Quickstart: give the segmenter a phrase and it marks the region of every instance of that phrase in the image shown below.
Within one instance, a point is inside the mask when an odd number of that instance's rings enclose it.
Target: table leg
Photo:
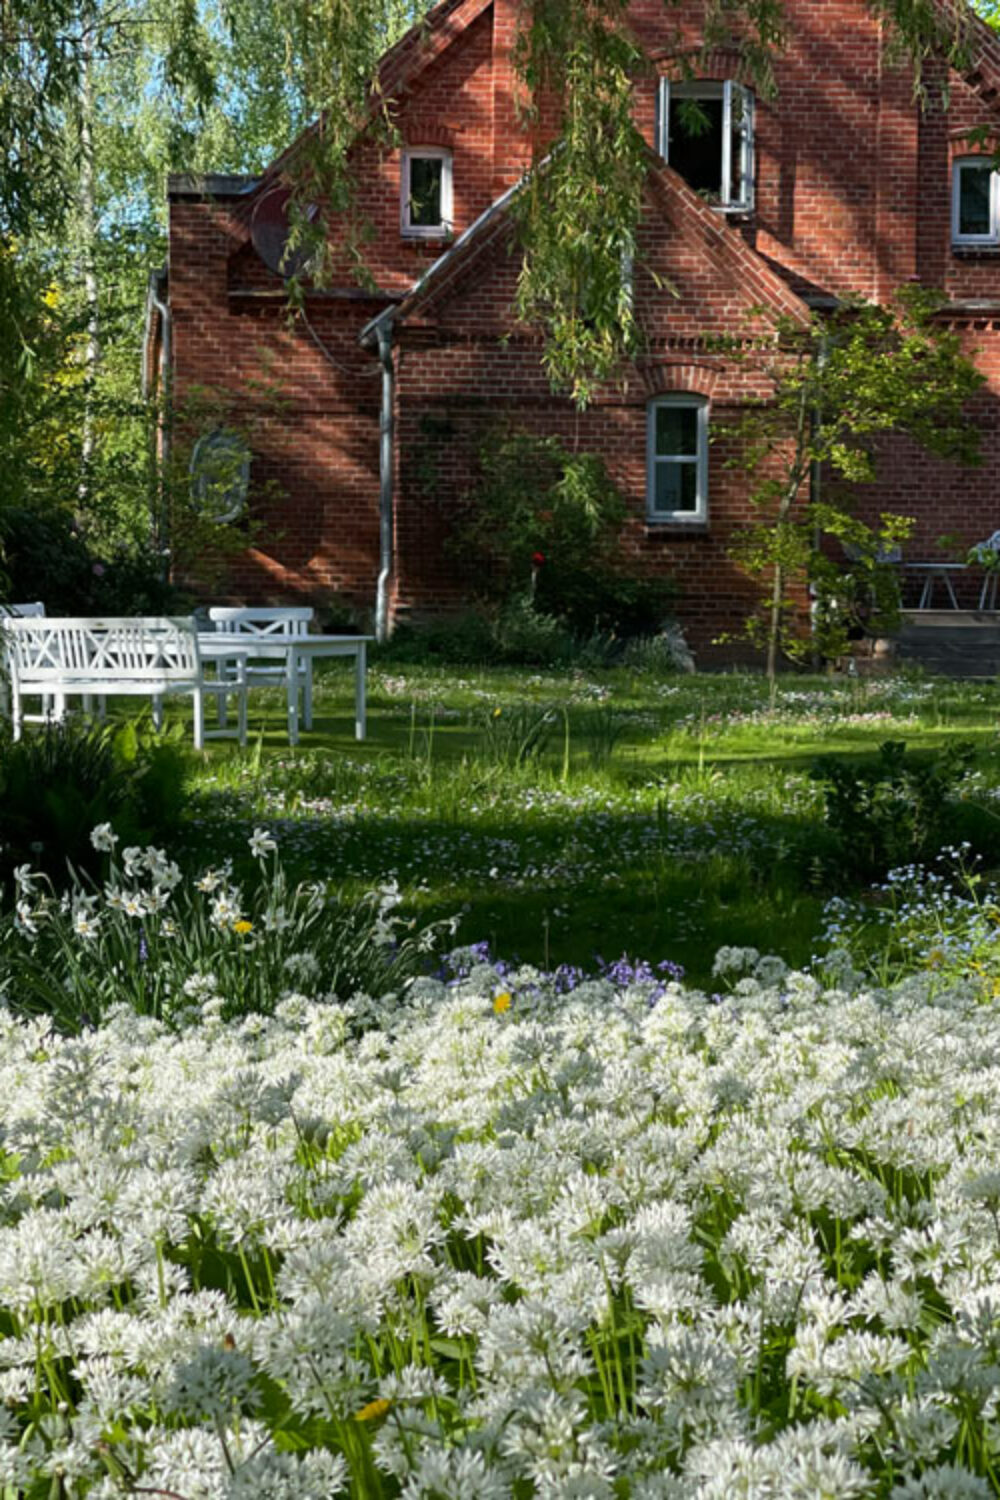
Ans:
[[[287,703],[287,720],[289,744],[295,746],[299,741],[298,707],[299,701],[298,679],[299,660],[293,646],[287,650],[286,661]]]
[[[356,739],[360,741],[366,739],[366,642],[359,642],[356,650],[355,669],[355,714],[356,718],[355,731]]]

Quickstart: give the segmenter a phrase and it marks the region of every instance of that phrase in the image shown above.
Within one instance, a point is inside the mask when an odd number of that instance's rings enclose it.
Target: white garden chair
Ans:
[[[288,686],[289,665],[286,661],[254,660],[252,645],[254,638],[264,643],[280,644],[283,638],[307,635],[314,616],[314,609],[305,606],[283,607],[219,607],[210,607],[208,615],[216,631],[241,637],[241,644],[250,646],[247,676],[249,686],[259,683]],[[306,729],[312,729],[313,713],[313,679],[311,658],[301,658],[297,672],[297,689],[302,698],[302,722]]]

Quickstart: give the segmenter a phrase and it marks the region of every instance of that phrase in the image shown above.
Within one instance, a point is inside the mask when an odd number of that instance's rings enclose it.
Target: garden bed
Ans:
[[[959,985],[933,992],[929,978],[874,992],[822,992],[817,981],[769,960],[711,997],[656,979],[623,986],[590,980],[563,994],[538,970],[501,971],[470,961],[465,978],[419,981],[383,1000],[286,997],[273,1014],[225,1024],[209,977],[190,986],[197,1017],[179,1031],[123,1008],[96,1032],[57,1036],[46,1020],[1,1019],[0,1076],[4,1110],[0,1479],[8,1496],[163,1494],[188,1500],[577,1496],[648,1500],[700,1497],[976,1497],[996,1494],[997,1284],[1000,1268],[998,1009]],[[747,955],[728,953],[720,963],[745,970]]]

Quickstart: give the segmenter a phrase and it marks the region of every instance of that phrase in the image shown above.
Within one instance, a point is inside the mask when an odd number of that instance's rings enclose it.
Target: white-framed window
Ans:
[[[719,208],[731,212],[748,212],[754,207],[754,99],[750,90],[733,80],[674,83],[661,78],[658,92],[657,148],[662,157],[683,176],[690,186]]]
[[[952,242],[956,245],[1000,245],[1000,174],[994,169],[992,157],[980,156],[956,160],[953,165],[952,182]]]
[[[647,518],[650,522],[705,523],[708,517],[708,401],[696,395],[676,394],[655,398],[647,407]]]
[[[452,155],[449,149],[434,147],[413,147],[402,152],[401,173],[401,228],[403,236],[418,237],[433,237],[448,233],[452,226]]]

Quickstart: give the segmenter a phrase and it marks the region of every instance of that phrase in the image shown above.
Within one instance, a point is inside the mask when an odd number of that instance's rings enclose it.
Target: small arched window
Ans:
[[[708,517],[708,401],[703,397],[687,394],[658,396],[647,408],[647,518],[650,522],[705,523]]]

